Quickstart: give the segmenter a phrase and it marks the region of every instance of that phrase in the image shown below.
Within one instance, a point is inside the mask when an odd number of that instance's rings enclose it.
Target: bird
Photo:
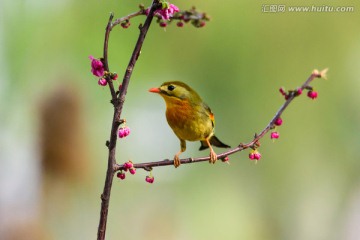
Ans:
[[[225,148],[230,148],[230,146],[223,143],[216,137],[214,132],[215,128],[215,120],[214,115],[209,107],[201,98],[195,90],[183,82],[179,81],[168,81],[170,82],[165,82],[159,87],[149,89],[149,92],[159,94],[165,100],[166,106],[166,118],[169,125],[180,141],[180,151],[175,154],[174,159],[174,164],[175,168],[179,167],[181,164],[179,157],[186,149],[186,141],[200,141],[201,145],[199,150],[210,149],[210,156],[209,163],[214,164],[217,160],[217,155],[211,145],[218,147]]]

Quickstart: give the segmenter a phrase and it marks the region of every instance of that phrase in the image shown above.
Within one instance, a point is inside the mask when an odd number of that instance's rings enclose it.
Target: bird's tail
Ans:
[[[229,148],[231,147],[223,143],[214,135],[210,138],[210,140],[209,141],[211,145],[218,147],[225,148]],[[203,150],[208,148],[209,147],[206,141],[199,141],[201,142],[201,146],[200,146],[199,150]]]

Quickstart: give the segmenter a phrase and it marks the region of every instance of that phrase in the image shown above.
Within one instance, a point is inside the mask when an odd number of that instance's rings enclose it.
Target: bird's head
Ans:
[[[190,87],[186,84],[180,81],[170,81],[172,82],[167,82],[163,83],[160,87],[156,88],[153,88],[149,89],[149,92],[157,93],[161,95],[165,100],[168,104],[168,102],[183,100],[188,101],[193,103],[196,102],[196,103],[201,102],[201,99],[199,95]]]

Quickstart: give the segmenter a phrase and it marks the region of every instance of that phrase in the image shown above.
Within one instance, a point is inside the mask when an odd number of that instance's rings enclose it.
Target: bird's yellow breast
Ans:
[[[166,116],[168,123],[173,130],[177,137],[183,140],[194,141],[200,140],[204,140],[213,134],[213,127],[212,120],[209,113],[200,105],[194,105],[190,103],[187,99],[182,99],[164,96],[166,104]]]

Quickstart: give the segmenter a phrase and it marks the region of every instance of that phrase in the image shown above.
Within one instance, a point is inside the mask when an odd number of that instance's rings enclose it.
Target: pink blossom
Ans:
[[[172,4],[165,3],[162,8],[155,11],[154,14],[155,15],[159,15],[164,20],[168,20],[175,14],[173,13],[179,12],[179,8],[176,5]],[[145,10],[145,14],[148,15],[150,11],[150,8],[149,8]]]
[[[94,75],[98,77],[102,77],[104,74],[104,66],[101,60],[97,59],[96,60],[93,56],[89,56],[89,58],[91,61],[91,71],[93,74]]]

